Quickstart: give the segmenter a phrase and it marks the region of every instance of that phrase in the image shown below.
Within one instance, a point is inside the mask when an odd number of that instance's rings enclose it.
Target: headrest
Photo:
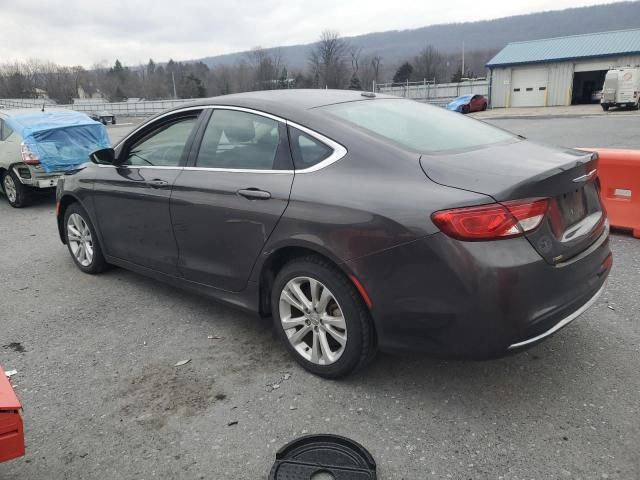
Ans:
[[[247,142],[254,139],[256,134],[253,121],[249,118],[243,115],[233,114],[235,115],[228,115],[224,124],[224,132],[228,140],[233,143],[238,143]]]

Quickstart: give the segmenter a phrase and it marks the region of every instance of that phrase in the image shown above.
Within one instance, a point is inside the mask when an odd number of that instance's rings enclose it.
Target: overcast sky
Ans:
[[[0,0],[0,62],[35,58],[54,61],[61,64],[90,66],[101,61],[112,63],[116,57],[126,64],[146,63],[150,57],[159,62],[170,58],[183,60],[247,50],[255,46],[269,47],[314,42],[321,31],[328,28],[349,36],[376,31],[413,28],[442,23],[482,20],[539,11],[606,3],[602,1],[580,0],[441,0],[400,1],[384,0],[232,0],[221,1],[191,0],[160,0],[150,1],[122,0]]]

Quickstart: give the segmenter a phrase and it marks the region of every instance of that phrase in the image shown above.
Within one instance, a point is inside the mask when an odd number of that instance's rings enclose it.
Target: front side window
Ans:
[[[270,170],[279,168],[276,164],[280,142],[280,135],[279,122],[263,116],[241,111],[221,109],[216,109],[213,114],[204,132],[195,167],[206,168],[237,169],[250,170]]]
[[[127,159],[123,164],[133,166],[178,166],[182,157],[183,152],[192,131],[196,123],[197,117],[186,117],[163,125],[146,136],[134,144],[128,151]]]
[[[290,127],[289,132],[294,162],[296,169],[305,169],[315,165],[326,159],[333,153],[333,149],[315,138],[295,128]]]
[[[422,153],[474,148],[516,139],[514,135],[485,123],[450,112],[442,108],[428,105],[409,100],[378,99],[342,103],[320,107],[324,111],[341,120],[361,128],[368,132],[388,139],[411,151]]]

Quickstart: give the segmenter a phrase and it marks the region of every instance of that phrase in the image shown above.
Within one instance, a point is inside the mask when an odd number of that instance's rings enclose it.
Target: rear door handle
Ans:
[[[251,200],[266,200],[271,198],[270,192],[265,191],[254,188],[249,188],[247,189],[241,189],[237,191],[238,195],[239,195]]]
[[[160,188],[165,187],[169,185],[169,182],[161,179],[154,179],[148,182],[147,183],[153,188]]]

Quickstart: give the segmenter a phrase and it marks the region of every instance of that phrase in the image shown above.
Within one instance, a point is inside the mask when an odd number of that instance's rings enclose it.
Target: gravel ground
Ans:
[[[302,433],[332,432],[349,436],[366,446],[378,461],[380,479],[452,478],[457,479],[640,479],[640,307],[640,241],[625,235],[612,235],[615,263],[606,292],[585,315],[548,341],[520,355],[482,363],[381,355],[367,371],[343,381],[325,381],[307,374],[292,362],[266,321],[118,268],[99,276],[84,275],[75,267],[56,233],[52,198],[43,197],[31,208],[16,211],[0,200],[0,365],[19,372],[11,379],[25,407],[27,457],[0,465],[0,479],[210,478],[265,479],[279,447]],[[600,121],[589,118],[532,120],[492,120],[497,124],[534,138],[567,145],[639,146],[637,136],[640,118],[609,117]],[[114,138],[125,133],[130,126],[108,127]],[[188,358],[192,361],[178,368],[173,365]]]

